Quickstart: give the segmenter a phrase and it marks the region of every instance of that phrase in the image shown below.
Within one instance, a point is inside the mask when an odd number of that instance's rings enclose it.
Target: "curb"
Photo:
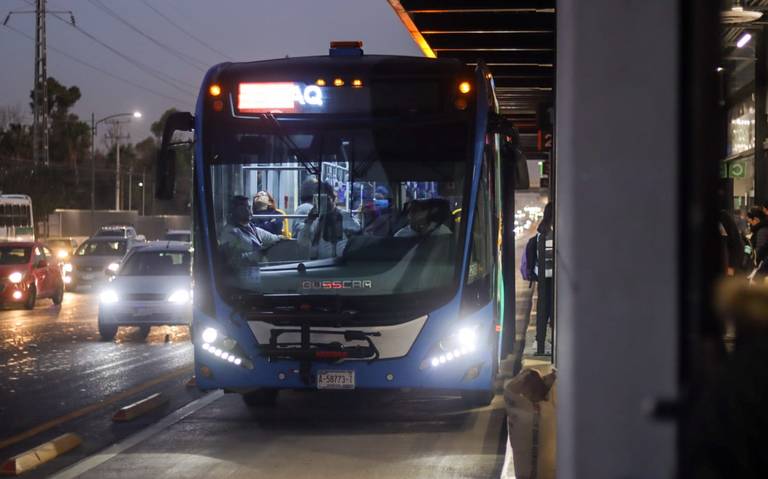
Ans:
[[[169,399],[160,393],[155,393],[143,399],[123,407],[116,411],[112,418],[113,421],[120,422],[130,421],[141,415],[146,413],[167,403]]]
[[[6,460],[0,467],[0,474],[5,475],[16,476],[35,468],[73,449],[81,444],[82,440],[78,435],[71,433],[66,433],[36,447]]]

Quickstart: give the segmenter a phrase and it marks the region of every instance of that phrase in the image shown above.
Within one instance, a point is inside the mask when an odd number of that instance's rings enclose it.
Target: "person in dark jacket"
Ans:
[[[719,221],[721,229],[721,236],[724,242],[725,264],[725,272],[727,276],[733,276],[737,274],[742,273],[747,269],[747,265],[744,250],[744,243],[733,216],[725,210],[721,210],[719,216]]]
[[[554,214],[552,203],[548,203],[545,207],[542,219],[537,229],[537,257],[535,272],[537,278],[538,296],[536,326],[536,355],[545,355],[545,345],[548,326],[552,327],[554,338],[554,321],[553,317],[554,303]]]
[[[758,268],[758,274],[765,277],[768,272],[768,217],[762,207],[758,206],[754,206],[747,212],[748,221],[750,225],[751,235],[750,242],[755,255],[755,263]]]
[[[271,194],[265,191],[260,191],[254,196],[252,208],[254,215],[274,215],[270,217],[263,216],[261,217],[256,217],[251,220],[252,227],[260,228],[276,235],[281,235],[286,234],[285,219],[285,214],[276,208],[275,201]]]

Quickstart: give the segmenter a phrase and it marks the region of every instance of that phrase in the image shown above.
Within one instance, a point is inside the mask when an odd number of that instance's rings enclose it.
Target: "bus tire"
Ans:
[[[272,406],[276,404],[279,389],[260,389],[241,394],[243,399],[243,400],[248,407],[268,406]]]
[[[36,289],[34,285],[32,285],[29,289],[27,299],[24,304],[24,308],[28,310],[30,310],[34,309],[36,301]]]
[[[99,318],[98,323],[98,330],[102,340],[105,341],[112,341],[117,333],[118,327],[117,325],[113,325],[105,324]]]
[[[495,395],[494,389],[488,390],[470,390],[462,391],[461,394],[462,399],[466,406],[470,408],[476,408],[488,406],[492,401]]]

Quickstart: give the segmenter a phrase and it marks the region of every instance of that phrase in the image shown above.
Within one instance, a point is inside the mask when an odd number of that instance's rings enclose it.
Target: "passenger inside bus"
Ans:
[[[300,198],[301,203],[295,210],[294,215],[308,215],[313,207],[313,198],[318,190],[318,180],[314,177],[309,177],[301,184],[300,191]],[[305,226],[305,219],[294,219],[291,227],[292,237],[297,239],[301,229]]]
[[[451,235],[452,231],[445,223],[450,217],[450,208],[447,200],[436,198],[421,200],[412,200],[409,204],[407,215],[408,221],[408,225],[400,229],[395,233],[394,237],[405,237]]]
[[[261,228],[273,234],[279,235],[290,236],[287,220],[285,218],[285,213],[281,210],[277,209],[276,203],[272,195],[266,191],[260,191],[253,197],[253,214],[258,216],[251,218],[251,225],[256,228]],[[270,216],[260,216],[262,215],[272,215]]]
[[[313,206],[298,233],[297,239],[301,248],[307,251],[310,259],[337,257],[343,251],[349,236],[360,234],[361,228],[357,220],[347,211],[343,210],[336,205],[337,197],[334,189],[328,182],[321,182],[318,188],[319,194],[313,198]]]
[[[238,268],[244,264],[257,264],[261,259],[265,250],[286,238],[272,233],[261,228],[252,226],[250,222],[251,218],[250,202],[247,196],[236,195],[231,198],[229,219],[219,236],[219,245],[225,260],[231,267]]]

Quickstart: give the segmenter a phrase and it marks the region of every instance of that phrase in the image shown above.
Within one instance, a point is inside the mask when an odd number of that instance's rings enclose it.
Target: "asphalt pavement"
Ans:
[[[192,351],[187,327],[155,327],[146,339],[139,338],[137,329],[126,328],[120,331],[114,341],[104,342],[99,337],[96,324],[97,305],[96,293],[85,291],[81,293],[66,293],[61,307],[53,306],[50,300],[39,300],[34,310],[0,308],[0,442],[0,461],[65,432],[74,432],[88,439],[77,452],[34,474],[42,476],[90,452],[94,452],[135,431],[139,423],[118,428],[111,424],[110,418],[116,409],[130,401],[161,391],[171,397],[170,408],[179,407],[202,395],[183,386],[192,373]]]

